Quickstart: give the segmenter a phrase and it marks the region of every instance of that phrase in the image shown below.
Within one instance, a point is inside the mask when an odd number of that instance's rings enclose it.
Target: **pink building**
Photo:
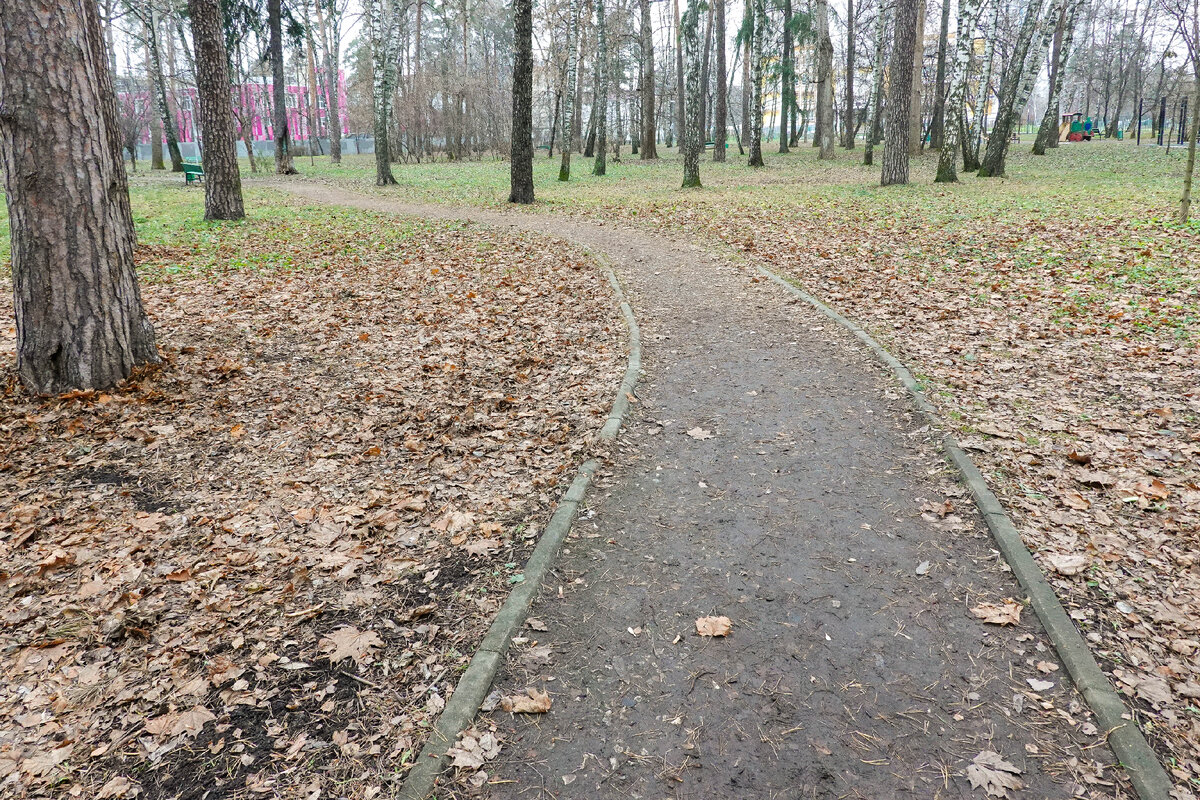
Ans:
[[[263,78],[248,83],[232,86],[235,125],[249,124],[252,141],[272,142],[274,138],[272,115],[272,89],[270,80]],[[197,140],[199,131],[197,91],[195,87],[185,87],[171,97],[180,142],[191,143]],[[289,130],[293,142],[301,143],[309,141],[308,86],[288,85],[285,89]],[[329,106],[323,73],[318,73],[319,90],[316,99],[315,134],[320,138],[328,138],[330,134]],[[344,72],[338,72],[339,119],[336,128],[342,136],[349,132]],[[123,104],[133,103],[139,110],[151,101],[147,91],[119,92],[119,102]],[[151,143],[148,129],[142,136],[142,144]]]

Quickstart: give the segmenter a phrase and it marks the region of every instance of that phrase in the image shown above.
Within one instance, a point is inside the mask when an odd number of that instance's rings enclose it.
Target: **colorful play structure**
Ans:
[[[1091,141],[1094,131],[1094,125],[1090,116],[1084,121],[1082,112],[1063,114],[1059,132],[1059,142],[1068,142]]]

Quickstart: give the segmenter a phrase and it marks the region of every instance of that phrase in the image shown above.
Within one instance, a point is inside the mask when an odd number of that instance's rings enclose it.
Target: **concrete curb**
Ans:
[[[1023,589],[1028,593],[1030,603],[1076,687],[1095,714],[1100,726],[1108,732],[1108,743],[1124,768],[1140,800],[1169,800],[1173,783],[1120,696],[1100,668],[1088,645],[1068,615],[998,499],[987,486],[986,480],[954,438],[946,434],[942,443],[948,459],[958,469],[998,547]],[[904,386],[919,409],[933,426],[941,425],[935,409],[925,396],[923,387],[907,368],[861,327],[776,273],[754,262],[748,262],[759,272],[852,333],[889,367]]]
[[[501,608],[442,712],[400,790],[400,796],[408,800],[426,800],[434,791],[448,761],[447,750],[454,745],[461,732],[470,726],[487,695],[512,639],[518,632],[570,529],[592,479],[601,465],[596,458],[583,463],[562,499],[524,568],[524,581],[515,587]],[[601,441],[615,440],[628,409],[641,369],[640,330],[615,272],[602,255],[591,253],[604,267],[620,305],[629,334],[629,355],[624,377],[607,419],[599,434]]]

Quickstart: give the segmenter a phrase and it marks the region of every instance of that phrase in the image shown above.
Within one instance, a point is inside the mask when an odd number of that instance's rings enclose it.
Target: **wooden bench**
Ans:
[[[182,166],[185,179],[185,185],[189,185],[194,181],[199,182],[203,182],[204,178],[204,171],[201,165],[192,163],[184,162]]]

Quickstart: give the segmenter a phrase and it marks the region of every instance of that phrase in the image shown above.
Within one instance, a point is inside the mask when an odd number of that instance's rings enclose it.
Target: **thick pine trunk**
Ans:
[[[640,0],[640,39],[642,68],[641,105],[641,146],[639,155],[642,160],[652,160],[658,158],[656,146],[655,80],[655,65],[653,44],[650,0]]]
[[[205,220],[239,220],[245,217],[236,147],[230,86],[221,9],[217,0],[187,0],[193,35],[196,61],[196,76],[204,138],[202,161],[205,177]]]
[[[763,59],[763,42],[766,24],[765,0],[746,0],[747,4],[753,6],[753,27],[751,35],[753,82],[752,92],[748,166],[759,167],[765,166],[762,155],[763,99],[764,66]]]
[[[881,185],[904,184],[908,182],[910,143],[910,112],[913,95],[912,87],[913,79],[914,56],[920,0],[896,0],[896,11],[894,41],[890,62],[892,67],[887,106],[887,122],[884,133],[884,151],[882,161]]]
[[[533,89],[532,0],[514,0],[514,61],[511,151],[510,166],[510,203],[532,204],[534,198],[533,169],[532,117]]]
[[[714,145],[713,158],[714,162],[725,162],[728,119],[728,95],[726,55],[725,51],[726,19],[726,0],[714,0],[715,4],[714,18],[715,36],[716,83],[713,123],[714,135]]]
[[[269,42],[269,51],[273,80],[273,118],[276,174],[297,174],[290,149],[290,133],[288,127],[284,66],[281,13],[281,0],[268,0]]]
[[[48,394],[76,389],[107,388],[126,378],[137,365],[158,361],[153,328],[142,306],[133,257],[134,232],[117,122],[116,104],[95,0],[5,0],[0,11],[0,151],[11,232],[11,256],[17,331],[17,368],[23,384],[33,393]]]
[[[699,188],[701,184],[699,170],[700,153],[702,148],[702,123],[700,99],[702,66],[698,38],[698,2],[691,2],[681,21],[679,32],[681,49],[685,58],[686,70],[685,122],[682,142],[684,178],[682,188]]]

